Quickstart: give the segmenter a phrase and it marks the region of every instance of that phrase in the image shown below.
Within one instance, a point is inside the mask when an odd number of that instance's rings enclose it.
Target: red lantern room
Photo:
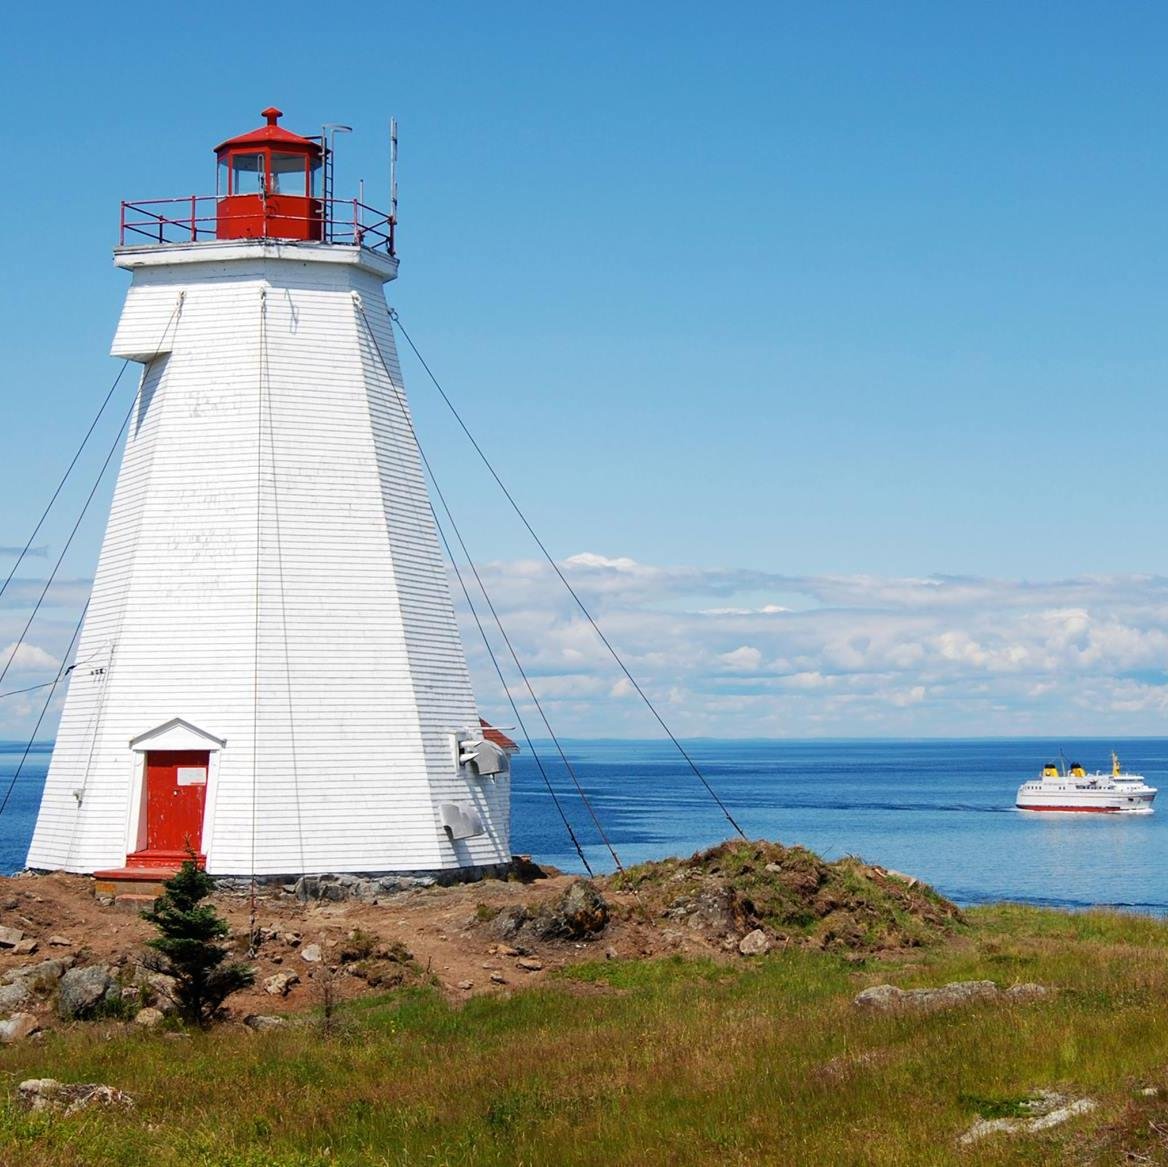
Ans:
[[[216,234],[218,239],[273,238],[301,241],[321,241],[324,235],[320,185],[322,148],[319,142],[292,133],[277,124],[283,112],[271,106],[261,112],[268,124],[217,145]]]

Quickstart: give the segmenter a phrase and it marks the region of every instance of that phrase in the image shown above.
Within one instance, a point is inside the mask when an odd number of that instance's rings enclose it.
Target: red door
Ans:
[[[147,830],[145,851],[184,858],[189,849],[200,855],[202,828],[210,753],[203,751],[149,751],[145,765]]]

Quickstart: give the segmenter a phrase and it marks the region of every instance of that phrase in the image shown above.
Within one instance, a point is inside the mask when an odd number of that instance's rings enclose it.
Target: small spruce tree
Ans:
[[[164,892],[142,916],[158,929],[159,935],[146,943],[154,950],[144,962],[152,969],[175,979],[174,997],[180,1017],[189,1024],[207,1026],[214,1020],[226,998],[232,993],[253,983],[255,979],[254,969],[242,963],[229,961],[230,949],[222,941],[229,931],[228,925],[205,900],[214,889],[214,881],[189,858],[174,876],[163,884]]]

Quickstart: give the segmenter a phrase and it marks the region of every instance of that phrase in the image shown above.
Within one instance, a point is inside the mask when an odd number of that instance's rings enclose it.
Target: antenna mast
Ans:
[[[389,232],[390,244],[389,249],[391,254],[395,254],[395,229],[397,221],[398,188],[397,179],[398,151],[398,133],[396,117],[391,117],[389,124],[390,153],[389,162],[390,207],[389,216]]]

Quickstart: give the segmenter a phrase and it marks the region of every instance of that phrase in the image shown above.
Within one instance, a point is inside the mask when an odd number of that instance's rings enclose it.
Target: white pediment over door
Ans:
[[[225,741],[197,727],[181,718],[174,718],[130,740],[130,748],[136,751],[216,751],[225,747]]]

